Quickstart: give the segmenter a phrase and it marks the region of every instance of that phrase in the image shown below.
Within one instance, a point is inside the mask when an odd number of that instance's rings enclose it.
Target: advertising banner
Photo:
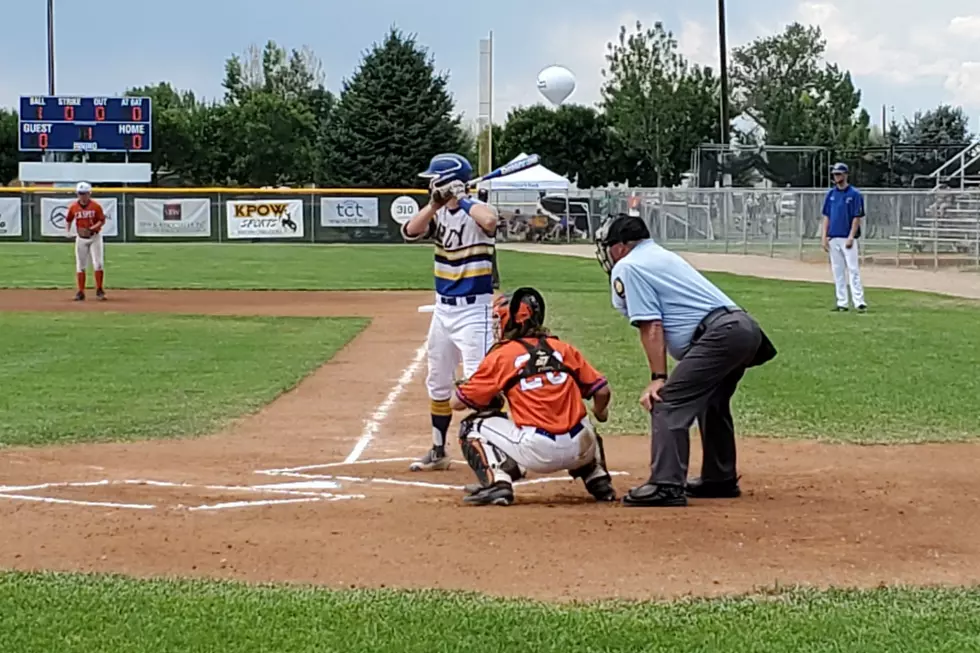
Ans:
[[[227,202],[227,235],[229,239],[304,238],[304,218],[303,201],[299,199],[265,199],[263,200],[240,200]]]
[[[324,227],[377,227],[379,223],[379,202],[377,197],[340,198],[336,197],[322,197],[321,202],[321,209],[320,224]]]
[[[65,237],[65,227],[68,208],[76,199],[70,196],[63,197],[43,197],[40,204],[41,212],[41,235],[45,237]],[[106,223],[102,230],[103,237],[114,237],[119,235],[118,215],[116,198],[102,198],[94,197],[93,199],[101,205],[106,218]],[[72,235],[76,235],[76,228],[74,222],[70,230]]]
[[[391,204],[390,213],[393,220],[398,224],[403,225],[413,218],[420,210],[419,204],[415,198],[406,195],[402,195],[394,199]]]
[[[199,237],[206,238],[211,235],[211,202],[209,198],[181,198],[175,199],[135,198],[134,203],[134,235],[138,237]]]
[[[19,197],[13,198],[0,198],[0,237],[18,237],[22,235],[22,203]]]

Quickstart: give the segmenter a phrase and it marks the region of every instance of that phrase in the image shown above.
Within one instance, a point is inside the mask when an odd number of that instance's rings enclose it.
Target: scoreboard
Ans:
[[[58,96],[26,96],[20,98],[19,117],[19,151],[24,152],[150,152],[152,148],[152,105],[150,97],[80,97]]]

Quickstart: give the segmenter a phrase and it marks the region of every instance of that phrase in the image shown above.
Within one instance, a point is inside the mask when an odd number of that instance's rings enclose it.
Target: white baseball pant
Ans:
[[[860,276],[859,261],[859,242],[856,238],[850,250],[846,246],[847,238],[830,238],[829,243],[829,255],[835,283],[836,299],[837,307],[848,308],[848,281],[850,287],[851,301],[856,308],[865,304],[864,291]]]
[[[555,434],[544,434],[536,428],[528,426],[522,427],[503,417],[477,418],[468,437],[478,439],[485,445],[493,445],[483,447],[496,482],[511,482],[511,478],[506,471],[501,470],[502,460],[494,448],[499,449],[524,469],[544,474],[560,471],[572,471],[582,468],[596,459],[599,450],[594,429],[589,419],[585,417],[571,433]],[[597,473],[605,474],[605,470],[599,469]]]
[[[473,375],[494,341],[491,305],[492,295],[476,296],[472,304],[467,304],[464,298],[458,299],[455,306],[443,303],[441,297],[437,296],[427,340],[428,370],[426,385],[430,400],[445,401],[451,397],[455,387],[455,377],[457,368],[462,362],[464,378]]]
[[[98,233],[89,238],[76,237],[75,244],[76,268],[76,272],[85,272],[90,263],[95,271],[101,271],[104,267],[104,245],[102,233]]]

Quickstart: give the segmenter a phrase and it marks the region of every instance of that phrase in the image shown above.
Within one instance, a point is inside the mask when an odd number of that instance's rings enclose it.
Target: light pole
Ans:
[[[48,91],[49,95],[55,95],[55,72],[54,49],[54,0],[47,0],[47,45],[48,67]]]
[[[726,146],[729,142],[729,84],[727,64],[727,45],[725,0],[718,0],[719,59],[720,70],[721,116],[721,143]]]

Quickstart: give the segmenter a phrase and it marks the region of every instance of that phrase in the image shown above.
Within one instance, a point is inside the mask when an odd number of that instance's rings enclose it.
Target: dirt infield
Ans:
[[[195,440],[1,450],[0,460],[0,568],[74,570],[318,583],[334,587],[399,587],[464,589],[504,595],[560,599],[702,595],[748,591],[773,584],[872,586],[884,583],[980,583],[980,476],[975,469],[980,447],[969,445],[851,446],[744,439],[740,449],[745,497],[729,501],[697,501],[684,510],[648,510],[590,503],[581,487],[562,477],[518,487],[518,504],[508,509],[463,507],[459,487],[472,477],[462,462],[447,472],[422,476],[407,472],[405,459],[422,453],[429,443],[423,341],[429,317],[416,309],[430,300],[429,293],[114,292],[110,303],[73,304],[63,291],[0,291],[0,310],[169,312],[232,315],[362,315],[374,318],[370,326],[330,362],[261,412],[237,421],[221,433]],[[607,449],[620,493],[646,477],[647,438],[611,438]]]

